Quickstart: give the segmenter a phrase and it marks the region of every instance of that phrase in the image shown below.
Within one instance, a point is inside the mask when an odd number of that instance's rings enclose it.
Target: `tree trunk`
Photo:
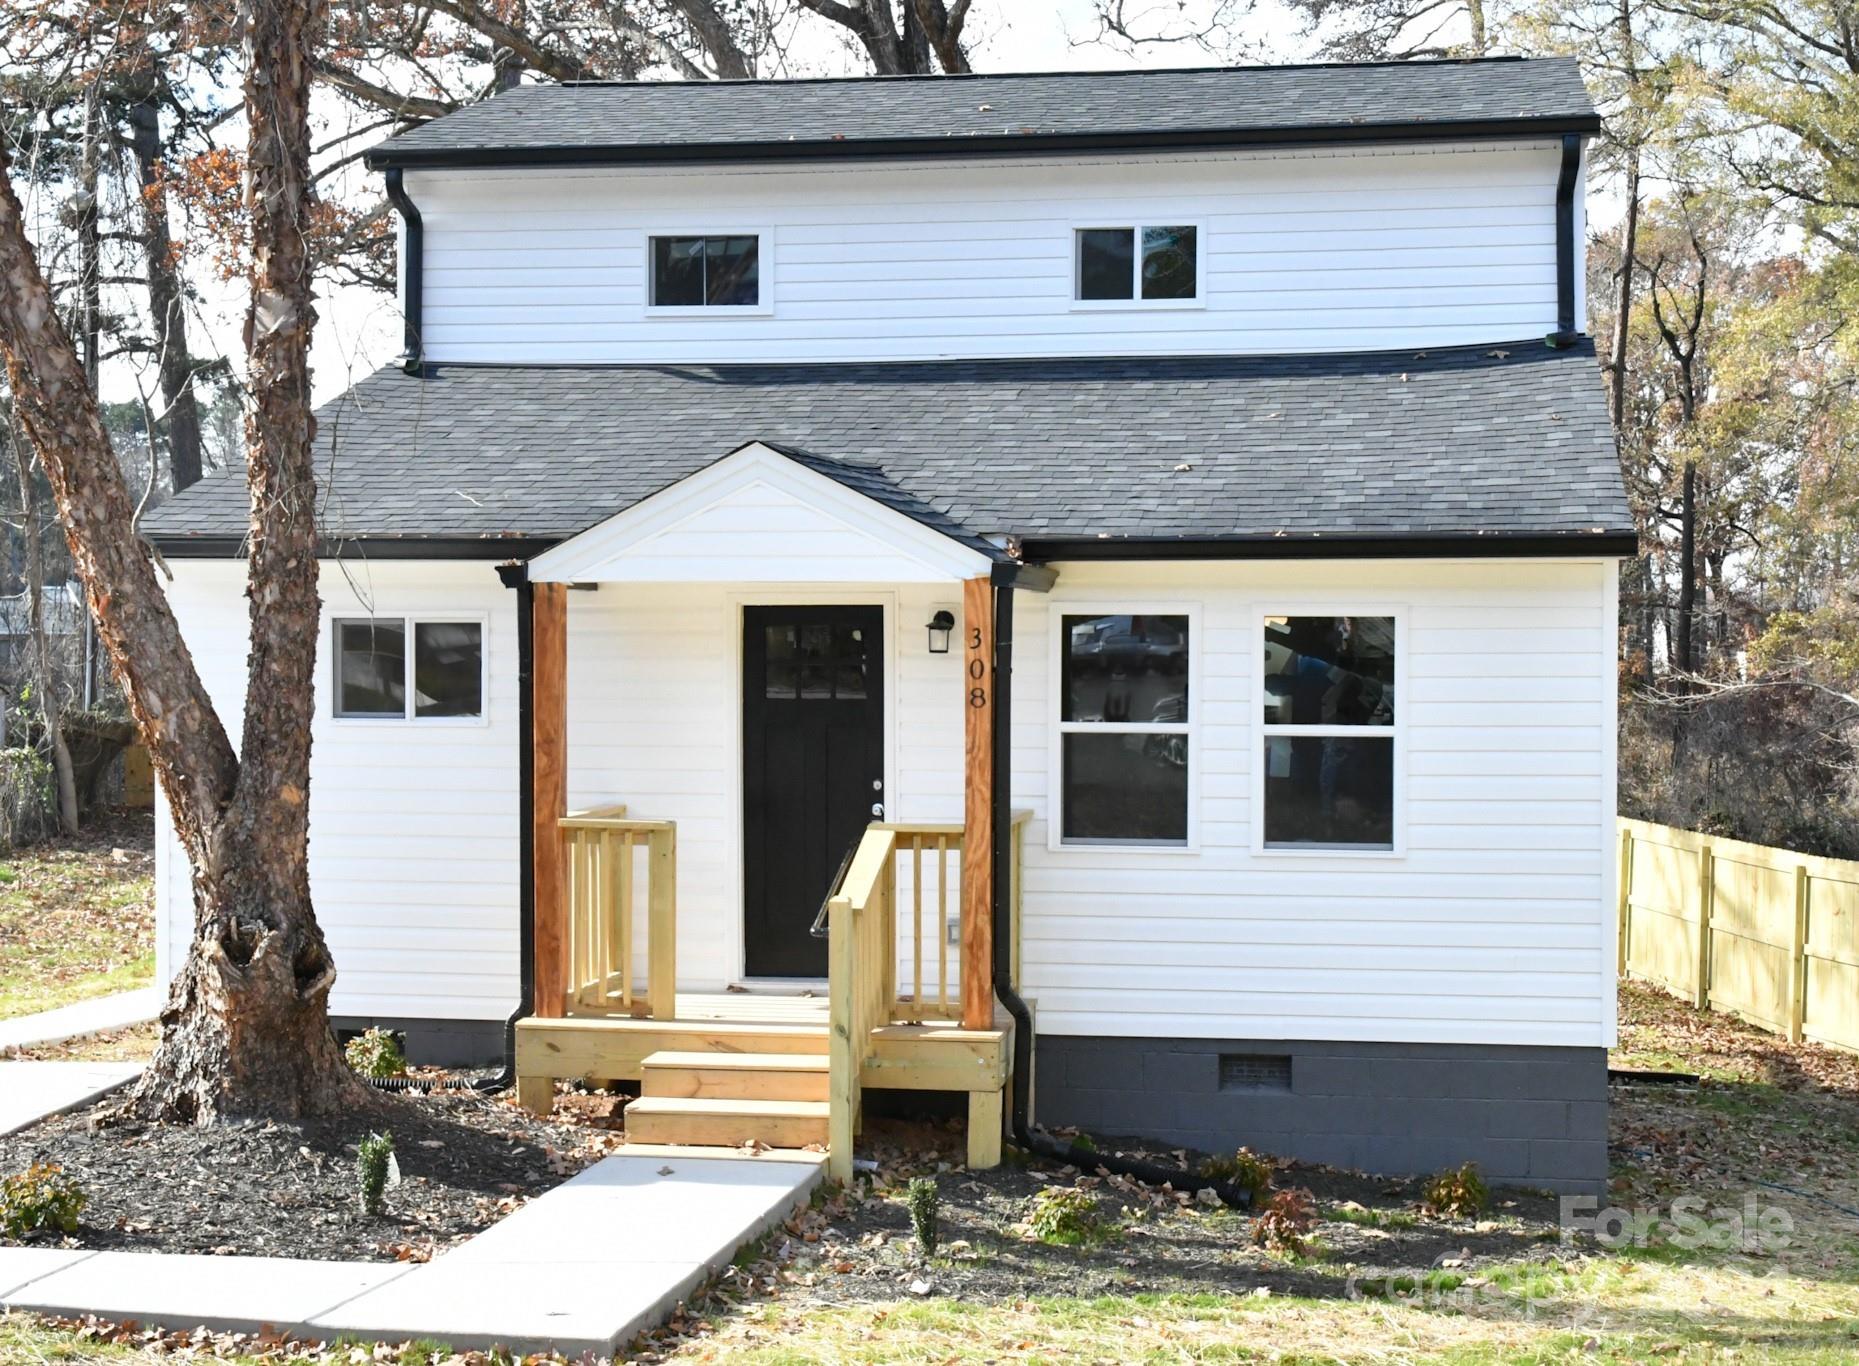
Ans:
[[[1489,43],[1485,10],[1483,0],[1466,0],[1467,11],[1470,30],[1470,56],[1483,57],[1488,53]]]
[[[10,180],[0,173],[0,338],[23,428],[38,449],[65,521],[72,554],[172,809],[175,828],[192,864],[196,914],[194,942],[162,1014],[162,1041],[127,1106],[153,1118],[202,1122],[247,1115],[287,1117],[341,1112],[366,1104],[371,1096],[346,1067],[326,1019],[334,968],[310,904],[307,874],[308,769],[318,611],[307,355],[311,264],[305,247],[312,6],[291,0],[251,0],[244,17],[253,296],[246,323],[251,407],[246,422],[251,521],[248,591],[252,632],[243,741],[237,757],[204,689],[133,522],[133,506],[91,393],[30,248]]]
[[[307,866],[313,679],[320,612],[308,351],[315,314],[310,301],[314,262],[306,244],[309,194],[308,102],[314,5],[297,0],[250,0],[245,17],[245,106],[249,127],[247,205],[252,226],[251,302],[245,322],[250,400],[244,425],[251,510],[248,599],[251,636],[243,733],[233,798],[213,829],[204,871],[197,871],[197,937],[163,1014],[163,1041],[137,1089],[136,1102],[145,1113],[181,1121],[237,1113],[329,1113],[354,1106],[360,1089],[330,1031],[326,1002],[336,974],[310,900]]]
[[[1693,633],[1696,603],[1697,573],[1696,530],[1696,463],[1688,460],[1683,468],[1680,528],[1679,585],[1674,640],[1674,668],[1686,675],[1695,671]]]
[[[1607,365],[1610,414],[1617,437],[1625,433],[1627,420],[1626,395],[1634,266],[1637,244],[1637,230],[1640,207],[1640,148],[1636,145],[1629,149],[1625,178],[1626,207],[1621,230],[1621,241],[1614,314]]]
[[[189,348],[182,285],[170,235],[167,192],[161,178],[159,108],[155,75],[150,71],[135,102],[128,109],[132,150],[137,166],[143,209],[148,301],[158,348],[158,380],[163,400],[162,433],[167,445],[173,491],[177,493],[199,481],[203,473],[201,424],[193,382],[193,362]],[[151,432],[151,460],[155,451]]]
[[[80,828],[73,763],[63,730],[63,707],[54,682],[54,672],[44,625],[43,596],[45,581],[45,553],[37,503],[37,486],[27,450],[15,446],[24,545],[29,634],[33,653],[35,701],[45,730],[55,785],[56,810],[60,829],[67,836],[75,836]]]
[[[98,85],[93,81],[85,95],[80,173],[80,194],[75,226],[79,249],[79,304],[84,370],[93,394],[98,388],[101,360],[101,249],[99,185],[100,118]]]

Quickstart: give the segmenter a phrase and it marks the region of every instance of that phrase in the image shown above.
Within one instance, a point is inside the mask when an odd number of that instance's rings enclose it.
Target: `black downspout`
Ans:
[[[1556,195],[1557,330],[1546,339],[1551,348],[1564,349],[1577,343],[1575,298],[1576,286],[1575,199],[1579,178],[1583,139],[1574,133],[1561,138],[1561,160]]]
[[[419,212],[405,191],[401,167],[389,167],[385,172],[385,186],[387,197],[401,216],[405,226],[404,245],[404,296],[402,301],[405,328],[401,366],[408,374],[423,374],[422,317],[423,289],[423,224]]]
[[[1031,1012],[1012,985],[1011,804],[1011,679],[1012,675],[1014,579],[1018,565],[998,565],[993,574],[995,637],[994,699],[991,736],[992,764],[993,985],[996,995],[1015,1022],[1010,1127],[1014,1144],[1025,1151],[1091,1171],[1101,1169],[1153,1185],[1168,1185],[1177,1190],[1212,1189],[1223,1203],[1234,1208],[1250,1208],[1251,1193],[1228,1182],[1206,1178],[1185,1168],[1171,1167],[1061,1142],[1029,1124],[1034,1033]]]
[[[503,583],[517,592],[519,712],[519,1003],[504,1027],[504,1067],[497,1077],[485,1080],[477,1089],[489,1091],[506,1089],[516,1081],[516,1023],[534,1013],[534,935],[535,907],[534,866],[534,758],[533,735],[534,703],[533,590],[524,563],[501,565],[498,571]]]
[[[516,1025],[533,1013],[534,993],[533,734],[533,661],[532,628],[533,591],[524,563],[499,564],[497,573],[505,586],[517,590],[519,701],[519,975],[519,1003],[504,1025],[503,1067],[497,1074],[466,1083],[453,1080],[433,1081],[417,1078],[369,1078],[369,1086],[382,1091],[424,1093],[467,1090],[487,1094],[506,1090],[516,1082]]]

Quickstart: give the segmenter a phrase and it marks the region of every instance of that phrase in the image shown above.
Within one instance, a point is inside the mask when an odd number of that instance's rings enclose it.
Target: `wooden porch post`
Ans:
[[[990,1029],[993,1021],[993,774],[994,643],[993,592],[989,577],[966,579],[963,592],[965,801],[963,853],[961,863],[961,956],[962,1024],[967,1029]]]
[[[534,975],[534,1012],[537,1017],[558,1018],[566,1013],[566,872],[560,822],[566,811],[566,584],[538,583],[533,586],[532,626],[534,794],[533,799]]]

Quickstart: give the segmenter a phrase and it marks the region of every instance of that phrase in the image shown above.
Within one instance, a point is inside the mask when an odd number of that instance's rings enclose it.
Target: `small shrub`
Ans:
[[[1428,1213],[1442,1217],[1470,1218],[1485,1210],[1489,1202],[1489,1190],[1475,1163],[1468,1162],[1459,1168],[1446,1170],[1428,1178],[1423,1189],[1422,1202]]]
[[[80,1215],[89,1198],[74,1180],[55,1164],[35,1161],[25,1172],[0,1179],[0,1235],[19,1241],[39,1232],[50,1230],[69,1235],[77,1231]]]
[[[1249,1193],[1254,1207],[1258,1207],[1271,1188],[1275,1167],[1275,1161],[1267,1155],[1255,1153],[1248,1147],[1241,1147],[1232,1155],[1216,1155],[1207,1159],[1202,1165],[1200,1175],[1211,1180],[1223,1181]]]
[[[1273,1252],[1296,1253],[1303,1250],[1305,1237],[1316,1222],[1314,1199],[1308,1190],[1295,1188],[1275,1194],[1255,1219],[1252,1228],[1252,1239],[1255,1244]]]
[[[1028,1232],[1041,1242],[1071,1246],[1090,1241],[1098,1235],[1101,1227],[1095,1201],[1089,1192],[1077,1188],[1052,1186],[1041,1189],[1032,1199],[1032,1209],[1026,1224]]]
[[[929,1259],[936,1255],[939,1239],[939,1188],[933,1178],[916,1178],[909,1181],[904,1200],[910,1216],[914,1236],[922,1257]]]
[[[407,1062],[403,1051],[396,1037],[385,1030],[371,1027],[348,1041],[344,1048],[345,1058],[352,1069],[365,1078],[376,1080],[404,1076],[407,1070]]]
[[[365,1137],[358,1146],[358,1180],[361,1207],[364,1213],[373,1216],[382,1212],[394,1145],[391,1132]]]

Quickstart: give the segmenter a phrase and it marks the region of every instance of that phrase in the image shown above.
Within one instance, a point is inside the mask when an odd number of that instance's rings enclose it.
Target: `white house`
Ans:
[[[1615,573],[1635,544],[1582,305],[1582,154],[1598,122],[1571,60],[824,81],[523,86],[388,141],[372,155],[400,212],[408,353],[323,411],[324,605],[312,796],[312,889],[341,974],[332,1001],[344,1027],[391,1024],[431,1057],[495,1058],[512,1025],[525,1102],[546,1105],[552,1076],[640,1080],[634,1138],[830,1143],[847,1164],[863,1086],[968,1091],[975,1163],[1038,1122],[1408,1173],[1475,1159],[1493,1179],[1588,1190],[1606,1176],[1606,1050],[1614,1038],[1613,912]],[[207,479],[149,517],[196,662],[229,706],[243,691],[245,494],[236,476]],[[191,922],[186,867],[162,840],[163,971],[177,962]]]

